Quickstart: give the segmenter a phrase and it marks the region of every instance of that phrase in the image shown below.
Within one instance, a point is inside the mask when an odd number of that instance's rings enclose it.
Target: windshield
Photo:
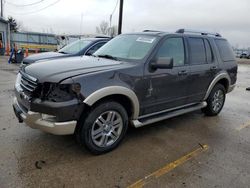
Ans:
[[[89,40],[78,40],[74,42],[67,45],[58,51],[60,53],[71,54],[75,54],[79,52],[90,43],[92,42]]]
[[[156,41],[156,37],[147,35],[121,35],[114,38],[114,39],[107,43],[102,47],[94,53],[94,56],[98,56],[102,57],[106,56],[107,57],[111,57],[119,59],[119,58],[123,59],[134,60],[140,60],[144,58],[155,43]]]

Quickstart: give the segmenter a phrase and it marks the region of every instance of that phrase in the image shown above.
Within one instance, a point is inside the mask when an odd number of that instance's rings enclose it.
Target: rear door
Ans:
[[[189,70],[190,72],[189,79],[188,96],[188,103],[190,103],[202,101],[211,82],[217,73],[218,71],[218,65],[211,47],[211,43],[207,38],[199,37],[187,37],[188,44],[189,62]]]

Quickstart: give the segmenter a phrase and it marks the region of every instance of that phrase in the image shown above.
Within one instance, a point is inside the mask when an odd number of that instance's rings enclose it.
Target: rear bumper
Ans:
[[[26,112],[20,106],[17,101],[16,97],[15,96],[13,103],[13,107],[15,114],[20,122],[23,122],[28,126],[35,129],[39,129],[45,132],[46,132],[57,135],[69,135],[74,133],[77,122],[77,121],[72,120],[74,121],[58,122],[50,121],[42,118],[42,114],[40,113],[30,111]]]

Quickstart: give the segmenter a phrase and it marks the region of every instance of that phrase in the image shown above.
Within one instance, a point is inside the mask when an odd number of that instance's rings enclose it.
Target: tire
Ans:
[[[219,84],[216,84],[210,93],[210,94],[207,100],[206,99],[207,105],[207,106],[201,110],[205,113],[205,115],[210,116],[215,116],[219,114],[222,109],[223,108],[226,96],[226,92],[225,87],[221,84],[217,83]]]
[[[87,115],[82,117],[78,123],[75,135],[80,145],[84,145],[91,153],[96,154],[102,154],[110,151],[116,148],[121,142],[125,136],[127,130],[128,124],[128,116],[126,111],[122,105],[116,102],[112,101],[107,101],[99,104],[93,107]]]

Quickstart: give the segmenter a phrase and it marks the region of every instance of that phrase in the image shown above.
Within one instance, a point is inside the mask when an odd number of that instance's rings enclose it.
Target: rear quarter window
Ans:
[[[221,39],[215,39],[216,46],[217,46],[222,60],[225,62],[230,61],[234,61],[235,59],[235,58],[232,48],[228,42],[227,40]]]

